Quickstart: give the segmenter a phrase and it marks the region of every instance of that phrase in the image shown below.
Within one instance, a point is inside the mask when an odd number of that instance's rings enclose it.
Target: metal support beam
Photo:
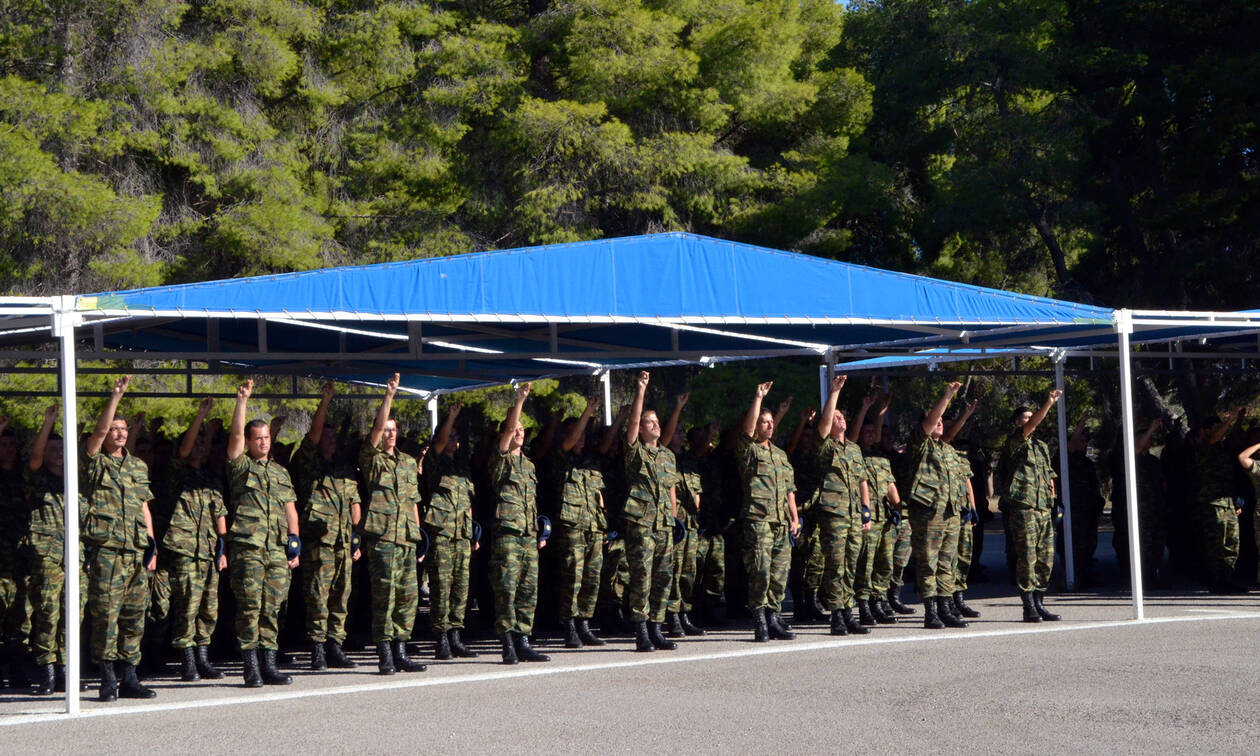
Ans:
[[[1116,310],[1116,330],[1120,355],[1120,381],[1123,449],[1125,474],[1124,479],[1128,524],[1130,567],[1134,620],[1144,620],[1143,591],[1143,578],[1139,534],[1138,493],[1136,475],[1136,432],[1134,416],[1131,362],[1129,358],[1132,327],[1131,314],[1127,309]]]
[[[1060,470],[1060,494],[1064,509],[1063,535],[1064,541],[1065,580],[1067,589],[1072,591],[1075,587],[1075,571],[1072,529],[1072,520],[1070,474],[1067,427],[1067,398],[1065,392],[1057,404],[1057,412]],[[1065,391],[1063,359],[1061,355],[1055,361],[1055,387],[1060,391]]]
[[[431,438],[436,436],[438,425],[438,400],[436,396],[431,396],[426,403],[430,418],[430,424]]]
[[[604,370],[600,376],[600,380],[603,397],[603,423],[605,427],[611,426],[613,418],[611,407],[612,403],[611,392],[611,384],[610,371]]]
[[[79,598],[80,590],[78,513],[79,495],[79,453],[77,439],[76,357],[74,332],[79,316],[75,311],[75,296],[63,296],[53,315],[53,335],[60,340],[60,374],[62,408],[64,519],[65,536],[64,549],[65,578],[63,612],[67,653],[66,666],[66,713],[73,716],[80,713],[80,685],[81,671]]]

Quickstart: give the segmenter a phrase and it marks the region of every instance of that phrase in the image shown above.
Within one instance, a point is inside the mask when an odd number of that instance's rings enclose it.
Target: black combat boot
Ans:
[[[695,625],[691,620],[687,612],[679,612],[678,618],[684,632],[690,636],[701,636],[705,635],[705,631]]]
[[[550,657],[535,650],[530,644],[527,633],[515,633],[517,657],[522,661],[527,662],[550,662]]]
[[[965,628],[969,625],[954,611],[952,600],[947,596],[937,596],[937,604],[938,616],[945,625],[950,628]]]
[[[136,670],[134,665],[120,661],[122,675],[118,687],[119,696],[123,698],[144,699],[150,699],[156,697],[156,691],[142,685],[136,675]]]
[[[648,622],[647,625],[649,639],[654,647],[661,650],[676,650],[677,644],[665,638],[661,629],[661,623],[653,622]]]
[[[391,644],[387,641],[381,641],[376,644],[376,648],[378,656],[378,672],[382,675],[392,675],[396,672]]]
[[[865,599],[857,599],[857,604],[859,612],[859,623],[864,626],[873,626],[877,624],[874,616],[871,611],[868,601]]]
[[[687,637],[677,612],[667,612],[667,617],[666,621],[668,629],[667,632],[669,638],[680,638]]]
[[[849,633],[840,610],[836,609],[830,613],[830,634],[836,636],[847,636]]]
[[[636,623],[635,628],[636,651],[643,652],[650,652],[656,649],[649,636],[647,625],[646,621],[641,621]]]
[[[117,701],[118,697],[118,683],[115,672],[114,663],[111,661],[100,662],[101,678],[98,700],[102,702],[110,702]]]
[[[323,642],[313,641],[311,648],[311,655],[309,669],[312,671],[325,671],[328,667],[326,656],[326,650]]]
[[[292,676],[280,673],[277,667],[277,662],[278,652],[274,649],[260,649],[261,658],[260,669],[263,681],[267,685],[288,685],[292,683]]]
[[[356,668],[357,664],[346,656],[340,642],[330,638],[325,642],[327,659],[330,667],[338,669],[349,669]]]
[[[924,625],[925,629],[944,629],[946,626],[942,620],[937,616],[937,604],[936,599],[932,597],[924,598],[925,615],[924,620]]]
[[[768,642],[770,638],[769,636],[768,623],[765,610],[753,610],[755,622],[754,637],[754,642]]]
[[[953,605],[959,615],[965,618],[977,618],[981,616],[980,612],[972,608],[965,603],[963,591],[956,591],[953,595]]]
[[[779,640],[794,640],[796,636],[783,624],[780,614],[767,608],[765,610],[768,633],[772,639]]]
[[[565,648],[576,649],[580,648],[584,645],[578,635],[575,620],[571,618],[565,621]]]
[[[1023,621],[1029,623],[1041,623],[1042,619],[1035,605],[1032,592],[1020,592],[1023,610]]]
[[[870,629],[855,619],[851,608],[845,608],[840,610],[842,620],[847,630],[852,634],[870,634]]]
[[[816,591],[805,589],[801,591],[800,599],[794,601],[794,607],[793,622],[798,625],[807,624],[821,619],[820,615],[816,613],[815,609]]]
[[[193,682],[200,681],[201,677],[197,668],[195,653],[192,646],[181,649],[182,658],[181,673],[181,680],[185,682]]]
[[[427,670],[427,665],[417,662],[412,661],[407,654],[406,644],[406,640],[395,640],[393,643],[393,657],[397,671],[404,672],[422,672]]]
[[[212,665],[209,660],[208,651],[208,646],[197,646],[194,650],[195,662],[199,673],[204,679],[211,680],[216,680],[223,679],[224,674]]]
[[[448,635],[444,632],[439,632],[435,644],[434,658],[437,660],[450,660],[453,656]]]
[[[877,624],[892,624],[896,623],[895,616],[886,612],[882,605],[883,602],[877,599],[868,599],[867,602],[871,614]]]
[[[1045,607],[1043,603],[1044,596],[1044,592],[1036,591],[1032,593],[1034,606],[1036,611],[1043,621],[1058,621],[1061,619],[1060,615],[1049,612]]]
[[[55,691],[56,687],[56,676],[53,664],[36,665],[36,681],[35,689],[32,691],[33,695],[42,696],[52,695]]]
[[[902,602],[900,598],[900,586],[893,586],[889,588],[887,596],[888,602],[895,613],[905,615],[911,615],[915,614],[915,610]]]
[[[511,633],[507,633],[501,637],[502,649],[502,660],[504,664],[514,665],[518,663],[514,640]]]
[[[477,652],[472,650],[463,644],[460,637],[460,629],[450,629],[447,634],[452,653],[455,657],[462,658],[475,658],[479,656]]]
[[[588,619],[575,619],[575,623],[577,635],[582,644],[586,646],[603,646],[607,644],[604,641],[593,634],[589,627]]]
[[[891,623],[896,621],[896,613],[886,596],[882,598],[877,602],[882,611],[889,619]]]
[[[259,667],[257,649],[250,649],[248,650],[242,650],[243,670],[243,675],[245,687],[250,688],[256,688],[264,686]]]

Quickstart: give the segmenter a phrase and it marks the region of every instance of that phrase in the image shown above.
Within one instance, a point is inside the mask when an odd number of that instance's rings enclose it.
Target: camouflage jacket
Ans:
[[[15,576],[19,573],[18,542],[27,529],[27,505],[23,472],[24,466],[19,462],[17,467],[11,470],[0,469],[0,576]]]
[[[838,441],[829,437],[819,442],[814,455],[814,463],[819,483],[812,508],[817,512],[841,517],[858,518],[862,517],[861,483],[868,479],[867,467],[860,447],[857,443],[844,440]]]
[[[1212,504],[1220,508],[1234,508],[1236,491],[1234,485],[1235,457],[1228,452],[1224,442],[1211,445],[1195,445],[1195,457],[1199,474],[1199,487],[1196,500],[1201,504]]]
[[[685,452],[679,460],[677,468],[678,480],[676,490],[678,505],[678,517],[682,520],[689,531],[696,530],[704,491],[700,464],[694,455]]]
[[[741,514],[745,520],[755,522],[760,521],[788,524],[790,519],[788,496],[795,492],[794,470],[785,452],[772,443],[762,446],[741,432],[736,453],[743,486],[744,500]]]
[[[1000,493],[1005,506],[1049,512],[1053,507],[1053,481],[1056,476],[1051,463],[1048,444],[1034,437],[1025,437],[1022,430],[1016,428],[1008,438],[1003,448],[999,466],[1000,484]]]
[[[650,446],[641,441],[625,446],[624,458],[627,486],[627,496],[623,512],[624,519],[642,526],[667,529],[673,527],[673,501],[670,495],[671,488],[678,482],[676,460],[672,451],[662,446]]]
[[[212,560],[215,555],[218,537],[217,522],[220,517],[226,518],[228,514],[223,493],[222,480],[205,466],[199,468],[180,461],[175,461],[171,471],[179,481],[177,498],[167,530],[162,542],[163,549],[171,553],[202,560]]]
[[[592,531],[601,532],[606,529],[607,523],[605,512],[601,502],[604,479],[598,458],[590,455],[561,451],[557,456],[555,468],[560,486],[560,500],[559,521],[572,530],[585,532]]]
[[[82,537],[84,541],[101,547],[119,550],[144,551],[148,545],[148,534],[144,511],[145,505],[152,497],[149,482],[147,464],[124,449],[121,456],[112,456],[102,450],[95,454],[84,454],[82,458],[81,483],[87,503],[87,512]]]
[[[21,543],[37,557],[64,561],[65,526],[64,511],[64,482],[62,476],[51,474],[46,467],[32,472],[27,467],[25,501],[29,504],[28,529]],[[86,509],[84,497],[80,494],[78,510],[80,529],[86,519]],[[80,549],[80,561],[82,561],[82,549]]]
[[[302,538],[332,546],[348,546],[354,530],[352,507],[361,502],[354,467],[335,458],[331,463],[323,458],[316,443],[304,437],[290,461],[290,470],[296,492]]]
[[[895,485],[895,480],[889,458],[877,450],[873,450],[864,456],[867,472],[867,478],[870,489],[870,497],[871,519],[877,523],[886,519],[888,512],[896,508],[888,501],[887,496],[890,485]]]
[[[1256,491],[1256,499],[1260,502],[1260,464],[1257,460],[1253,459],[1247,471],[1248,477]]]
[[[516,454],[500,451],[491,460],[491,476],[496,497],[496,531],[521,536],[535,536],[537,532],[537,474],[533,463],[524,453]]]
[[[953,468],[950,486],[950,495],[955,504],[956,510],[960,512],[971,507],[970,498],[968,494],[968,482],[971,477],[971,466],[966,456],[950,444],[942,441],[942,446],[945,452],[951,459],[950,463]]]
[[[418,507],[420,498],[418,461],[413,457],[396,449],[392,455],[364,442],[360,457],[360,468],[368,487],[368,501],[363,516],[362,532],[383,542],[401,544],[418,542],[420,538],[420,523],[416,521],[415,511]]]
[[[907,459],[909,474],[909,492],[905,497],[913,504],[932,511],[935,515],[947,517],[957,513],[956,500],[952,494],[956,486],[957,469],[945,444],[925,433],[920,426],[916,426]]]
[[[425,476],[429,492],[428,502],[422,513],[424,527],[435,534],[457,539],[471,539],[473,534],[472,501],[474,489],[469,461],[464,453],[453,455],[429,453]]]
[[[297,501],[288,471],[277,462],[269,458],[257,460],[242,452],[236,459],[228,461],[229,488],[232,516],[228,539],[236,545],[264,549],[285,549],[289,531],[285,504]]]

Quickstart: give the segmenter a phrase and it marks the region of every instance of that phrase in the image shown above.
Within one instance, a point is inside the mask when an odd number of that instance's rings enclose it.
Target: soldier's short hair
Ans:
[[[244,433],[246,439],[251,439],[253,436],[252,430],[259,428],[268,428],[269,424],[265,421],[261,419],[256,419],[251,421],[245,426]]]
[[[1011,416],[1012,422],[1017,421],[1025,412],[1031,413],[1035,411],[1030,405],[1018,405]]]

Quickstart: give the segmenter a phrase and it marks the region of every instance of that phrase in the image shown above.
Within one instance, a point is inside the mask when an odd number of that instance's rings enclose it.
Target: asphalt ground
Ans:
[[[923,630],[920,613],[896,625],[876,627],[869,635],[834,639],[823,624],[797,627],[798,639],[756,645],[746,624],[681,641],[679,651],[640,654],[621,639],[602,649],[564,650],[557,639],[540,642],[552,663],[503,666],[492,644],[478,643],[482,658],[431,664],[427,673],[376,676],[373,656],[356,653],[361,669],[318,674],[292,670],[294,685],[246,691],[240,684],[239,664],[227,667],[228,679],[187,684],[165,679],[156,681],[157,699],[99,704],[86,692],[80,718],[66,718],[61,700],[18,695],[0,696],[0,753],[327,752],[392,753],[457,748],[474,752],[798,752],[1143,753],[1148,752],[1255,753],[1260,595],[1220,596],[1182,589],[1150,593],[1144,622],[1134,622],[1128,594],[1082,593],[1051,597],[1047,602],[1065,621],[1032,625],[1022,623],[1019,600],[1006,585],[985,583],[971,602],[984,615],[964,630]],[[985,553],[1000,558],[1001,546]]]

